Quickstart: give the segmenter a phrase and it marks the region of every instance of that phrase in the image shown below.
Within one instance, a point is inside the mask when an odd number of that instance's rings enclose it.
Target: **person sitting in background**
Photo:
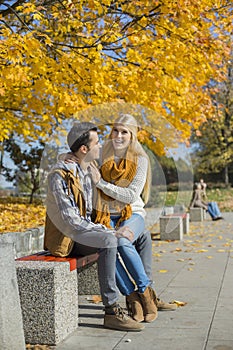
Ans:
[[[203,198],[206,199],[207,199],[207,195],[206,191],[207,185],[204,181],[205,180],[201,178],[200,180],[201,188],[203,192]]]
[[[190,208],[195,207],[197,207],[205,209],[210,215],[213,221],[223,219],[221,215],[221,213],[218,206],[216,202],[208,202],[204,200],[206,198],[206,193],[203,191],[201,183],[196,183],[194,187],[194,189],[192,199],[190,204]]]

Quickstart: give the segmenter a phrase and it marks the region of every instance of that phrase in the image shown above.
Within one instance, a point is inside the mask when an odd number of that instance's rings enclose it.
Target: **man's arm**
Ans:
[[[75,241],[79,241],[78,240],[77,236],[83,234],[90,232],[95,232],[95,234],[102,233],[111,234],[117,236],[123,236],[129,239],[131,238],[131,232],[128,228],[119,230],[119,232],[112,229],[107,229],[104,225],[92,223],[90,219],[81,215],[79,209],[76,204],[72,193],[68,193],[68,188],[66,183],[63,179],[60,174],[54,173],[49,176],[48,181],[48,185],[52,193],[52,198],[47,200],[47,213],[50,219],[59,230],[65,235],[69,237]]]

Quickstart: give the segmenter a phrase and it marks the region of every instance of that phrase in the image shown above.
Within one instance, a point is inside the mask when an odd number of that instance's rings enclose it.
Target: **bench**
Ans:
[[[202,208],[197,207],[193,207],[189,209],[190,217],[190,221],[193,222],[204,221],[202,220],[206,219],[206,211]]]
[[[188,234],[189,232],[189,213],[176,213],[172,214],[166,215],[160,217],[160,239],[163,240],[183,240],[183,234]]]
[[[76,258],[65,257],[65,258],[51,256],[49,252],[45,251],[34,254],[16,259],[16,268],[23,322],[24,333],[26,343],[35,344],[40,344],[55,345],[59,343],[78,327],[78,294],[99,294],[99,287],[96,264],[98,257],[98,253]]]

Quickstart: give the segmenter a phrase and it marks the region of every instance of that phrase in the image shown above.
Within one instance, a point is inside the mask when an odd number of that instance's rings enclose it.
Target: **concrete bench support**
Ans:
[[[183,240],[183,220],[181,216],[163,216],[161,217],[160,218],[160,239],[163,240]]]
[[[78,294],[98,294],[99,287],[96,264],[98,258],[98,254],[92,254],[87,256],[75,258],[63,258],[55,257],[44,251],[29,256],[18,258],[16,264],[17,275],[22,312],[24,333],[26,342],[33,344],[40,344],[55,345],[59,343],[78,327]]]
[[[78,302],[77,273],[76,269],[70,272],[70,266],[68,262],[50,262],[50,263],[39,261],[16,261],[19,291],[22,311],[24,332],[26,342],[33,344],[41,344],[56,345],[72,332],[78,327]]]
[[[100,291],[98,275],[98,271],[97,262],[93,262],[95,263],[91,263],[87,266],[83,267],[77,269],[78,283],[78,294],[81,295],[100,295]]]
[[[183,216],[182,220],[183,222],[183,232],[184,234],[188,234],[189,232],[189,227],[190,215],[189,213],[185,213]]]
[[[20,350],[25,350],[25,341],[23,329],[22,312],[21,314],[20,302],[14,258],[14,249],[13,244],[8,243],[6,244],[1,244],[0,247],[0,350],[13,350],[15,349]]]
[[[190,208],[190,221],[193,222],[203,221],[205,217],[205,213],[203,208],[199,208],[195,207],[194,208]]]

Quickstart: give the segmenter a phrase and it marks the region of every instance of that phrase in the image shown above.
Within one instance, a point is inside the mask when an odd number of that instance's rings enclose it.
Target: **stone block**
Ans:
[[[174,213],[181,213],[179,214],[184,213],[186,212],[186,208],[185,208],[184,204],[178,204],[174,206]]]
[[[203,221],[204,217],[204,212],[203,208],[199,208],[195,207],[194,208],[190,208],[190,221],[193,222]]]
[[[77,270],[78,274],[78,294],[81,295],[100,295],[100,291],[98,275],[98,267],[96,262],[94,263],[84,267]]]
[[[21,311],[19,294],[15,264],[15,252],[13,244],[6,244],[1,243],[0,248],[0,346],[1,350],[25,350],[25,341],[23,329],[23,324]]]
[[[163,240],[183,240],[183,220],[181,216],[161,216],[160,219],[160,239]]]
[[[183,222],[183,232],[184,234],[188,234],[189,232],[189,228],[190,214],[188,213],[186,213],[183,218],[182,220]]]
[[[174,214],[174,207],[170,206],[166,206],[168,207],[164,207],[163,210],[163,215],[167,215]]]
[[[42,344],[55,345],[60,342],[78,327],[78,299],[77,276],[77,270],[70,271],[70,264],[67,262],[54,262],[32,261],[16,261],[16,265],[19,289],[22,311],[25,339],[27,343],[36,344]]]

